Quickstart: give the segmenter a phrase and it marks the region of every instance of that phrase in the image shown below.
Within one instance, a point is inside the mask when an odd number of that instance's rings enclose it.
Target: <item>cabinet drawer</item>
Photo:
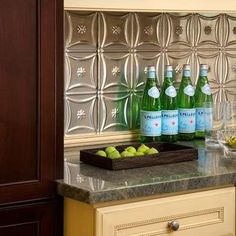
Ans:
[[[225,236],[235,236],[235,188],[233,187],[221,189],[206,191],[176,196],[138,202],[118,205],[117,206],[105,207],[96,209],[96,236],[154,236],[158,235],[195,236]],[[174,221],[179,224],[179,229],[176,231],[171,230],[168,224]]]

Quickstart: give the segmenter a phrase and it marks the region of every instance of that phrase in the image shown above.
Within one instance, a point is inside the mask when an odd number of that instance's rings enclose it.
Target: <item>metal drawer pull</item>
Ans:
[[[177,221],[173,221],[168,223],[168,228],[169,228],[174,231],[177,231],[179,228],[179,223]]]

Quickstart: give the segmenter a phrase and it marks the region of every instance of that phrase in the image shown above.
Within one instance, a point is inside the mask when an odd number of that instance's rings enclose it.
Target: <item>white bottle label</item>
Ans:
[[[148,95],[151,97],[155,98],[159,98],[160,94],[160,93],[157,87],[153,87],[148,90]]]
[[[194,96],[194,89],[192,85],[189,85],[184,88],[184,93],[189,96]]]
[[[176,90],[174,86],[170,86],[165,90],[165,94],[170,97],[176,97],[177,93],[176,94]]]
[[[162,110],[162,134],[165,135],[174,135],[178,133],[178,110]]]
[[[161,134],[161,125],[162,121],[161,116],[161,111],[147,111],[141,110],[140,113],[140,126],[141,134],[144,136],[160,136]]]
[[[204,113],[205,111],[205,130],[207,131],[211,131],[213,127],[213,112],[212,108],[205,108]]]
[[[179,126],[178,129],[179,133],[194,133],[195,131],[195,120],[196,110],[195,108],[189,109],[181,109],[183,108],[179,109],[178,126]]]
[[[211,89],[209,85],[210,84],[205,84],[201,89],[202,92],[207,95],[211,95],[212,94]]]
[[[205,119],[204,114],[205,116],[204,112],[204,108],[196,108],[196,131],[205,131]]]

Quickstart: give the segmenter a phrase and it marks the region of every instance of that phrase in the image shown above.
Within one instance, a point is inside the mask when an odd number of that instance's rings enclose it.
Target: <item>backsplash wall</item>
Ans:
[[[204,15],[198,14],[140,13],[128,13],[88,12],[66,11],[65,16],[65,137],[107,134],[115,132],[121,133],[137,129],[139,125],[139,107],[146,76],[146,66],[152,64],[156,66],[158,81],[161,86],[165,64],[172,64],[175,70],[177,86],[181,79],[183,63],[191,63],[192,81],[196,84],[200,63],[205,63],[209,65],[209,79],[214,95],[214,101],[236,100],[236,15],[221,14],[217,15],[208,14]]]

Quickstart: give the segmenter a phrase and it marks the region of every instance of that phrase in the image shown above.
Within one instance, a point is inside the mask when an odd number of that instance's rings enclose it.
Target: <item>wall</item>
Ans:
[[[209,76],[210,84],[213,90],[215,101],[236,100],[236,15],[221,14],[217,15],[209,14],[163,13],[99,12],[65,11],[65,134],[66,138],[100,137],[104,135],[128,133],[137,129],[139,125],[138,117],[140,101],[145,80],[146,66],[152,64],[156,66],[159,83],[161,85],[163,78],[164,64],[173,64],[176,74],[177,87],[181,79],[182,67],[184,63],[191,63],[193,84],[196,84],[200,63],[205,63],[209,65]]]

